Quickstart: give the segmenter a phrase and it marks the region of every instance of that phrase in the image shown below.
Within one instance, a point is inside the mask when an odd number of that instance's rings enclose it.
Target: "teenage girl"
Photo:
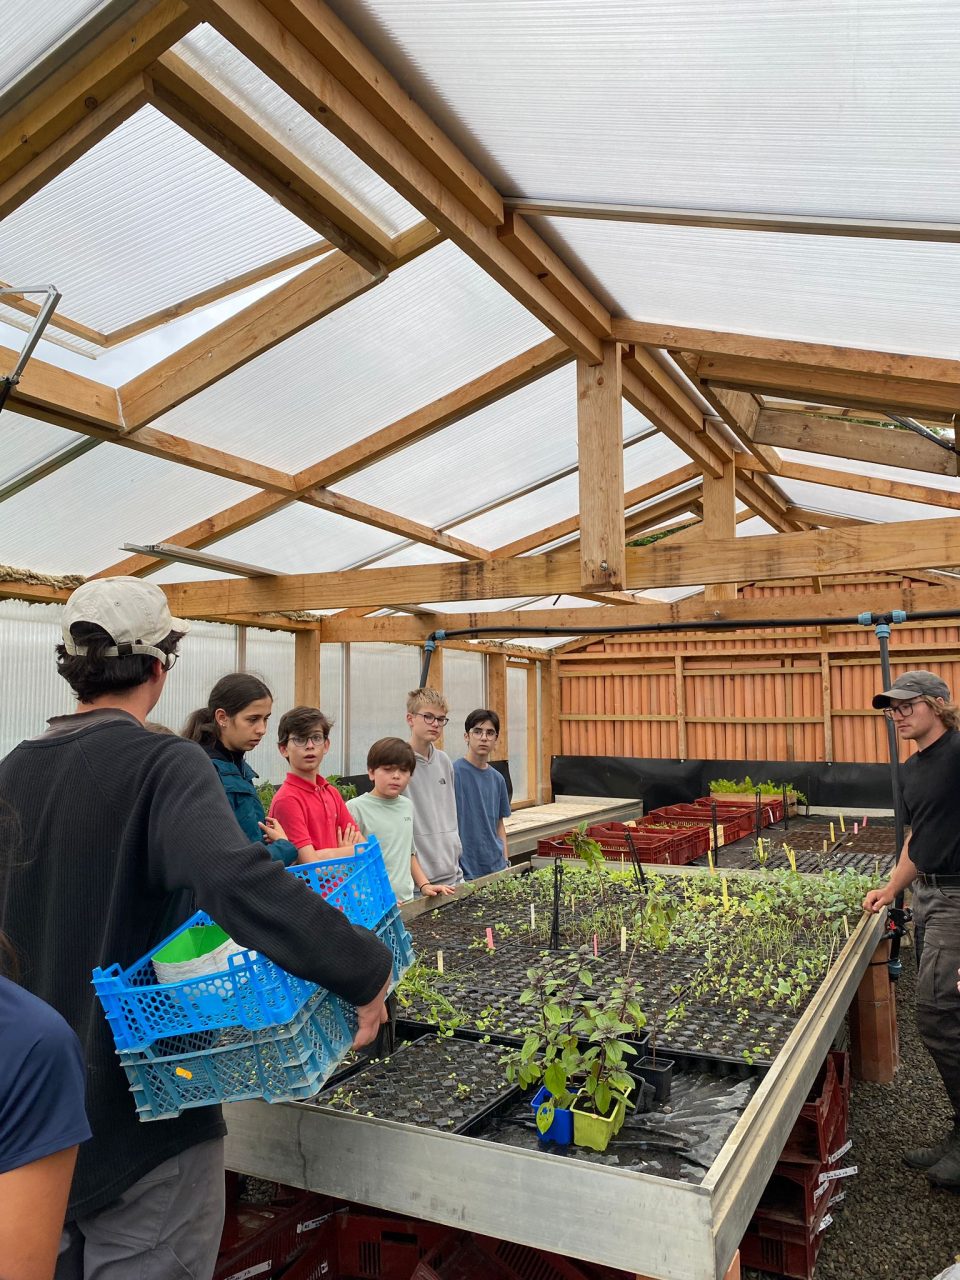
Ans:
[[[250,674],[237,672],[223,677],[213,686],[206,706],[193,712],[183,728],[182,736],[198,743],[204,748],[218,772],[239,825],[251,841],[263,840],[273,858],[289,865],[297,860],[297,849],[285,836],[283,829],[275,819],[267,818],[254,783],[258,776],[245,759],[245,753],[256,747],[265,734],[273,703],[271,691],[260,679]]]

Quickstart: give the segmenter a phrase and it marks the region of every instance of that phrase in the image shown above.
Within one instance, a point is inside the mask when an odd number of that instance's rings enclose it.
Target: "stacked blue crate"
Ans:
[[[242,951],[230,956],[224,970],[172,983],[157,983],[152,957],[190,927],[212,923],[207,913],[198,912],[143,958],[125,970],[116,965],[94,971],[93,984],[102,1003],[142,1120],[168,1118],[189,1107],[260,1097],[272,1102],[302,1098],[316,1093],[350,1047],[356,1030],[356,1013],[350,1005],[314,984],[293,976],[256,952]],[[403,925],[376,838],[372,837],[349,858],[297,865],[288,869],[354,922],[374,930],[394,953],[394,983],[413,960],[411,939]]]

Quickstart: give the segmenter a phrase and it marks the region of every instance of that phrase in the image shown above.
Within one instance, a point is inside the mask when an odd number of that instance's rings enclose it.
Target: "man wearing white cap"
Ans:
[[[384,998],[393,964],[390,953],[370,931],[354,926],[242,834],[205,753],[196,744],[145,730],[144,722],[159,699],[189,624],[171,616],[162,590],[136,578],[114,578],[88,582],[72,594],[64,610],[57,666],[78,697],[77,713],[53,718],[46,734],[23,742],[0,763],[0,803],[15,815],[21,836],[18,849],[7,852],[6,893],[0,893],[0,923],[19,953],[24,985],[63,1014],[83,1042],[88,1072],[87,1109],[94,1137],[81,1147],[57,1267],[57,1280],[162,1280],[174,1276],[210,1280],[223,1220],[223,1122],[219,1106],[189,1109],[175,1119],[141,1125],[89,979],[94,966],[131,965],[188,916],[194,899],[242,946],[258,950],[298,976],[316,982],[358,1006],[358,1045],[371,1042],[385,1019]]]
[[[921,670],[905,672],[886,690],[874,696],[873,705],[895,723],[900,739],[914,742],[917,750],[899,770],[905,822],[911,829],[887,886],[869,893],[863,903],[865,911],[878,912],[912,884],[914,908],[924,924],[924,942],[917,982],[917,1026],[941,1076],[954,1114],[953,1126],[944,1138],[933,1145],[904,1151],[903,1160],[909,1167],[925,1170],[927,1179],[936,1186],[960,1191],[960,993],[957,988],[957,973],[960,962],[960,731],[960,715],[946,683],[932,672]]]

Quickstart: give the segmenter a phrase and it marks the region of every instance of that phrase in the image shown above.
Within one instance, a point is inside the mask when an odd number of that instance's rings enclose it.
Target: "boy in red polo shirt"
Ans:
[[[277,819],[289,840],[297,847],[299,863],[352,855],[356,844],[364,838],[355,824],[338,789],[320,774],[320,766],[330,747],[329,735],[332,723],[319,708],[299,706],[281,716],[278,727],[279,750],[290,766],[287,777],[274,796],[270,809],[270,817]]]

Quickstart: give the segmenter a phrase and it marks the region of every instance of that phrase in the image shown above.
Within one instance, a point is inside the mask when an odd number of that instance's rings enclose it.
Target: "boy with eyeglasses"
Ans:
[[[903,1151],[903,1161],[912,1168],[924,1170],[930,1184],[960,1192],[960,995],[956,986],[960,959],[960,786],[960,713],[945,682],[932,672],[920,670],[903,673],[888,689],[875,696],[872,704],[895,723],[899,739],[913,742],[918,750],[900,767],[900,784],[904,818],[910,830],[888,884],[867,894],[863,910],[876,913],[913,884],[913,906],[924,927],[924,946],[918,965],[916,1018],[921,1037],[941,1076],[954,1114],[952,1128],[939,1143]]]
[[[322,762],[330,748],[329,733],[333,723],[319,708],[299,706],[282,715],[278,727],[278,747],[290,767],[287,777],[276,793],[270,807],[269,816],[279,822],[288,838],[297,847],[299,863],[352,856],[355,845],[364,839],[354,822],[338,789],[319,773]]]
[[[447,754],[435,745],[449,719],[447,702],[442,693],[434,689],[421,687],[408,693],[406,718],[410,731],[410,743],[416,758],[416,767],[406,790],[414,808],[414,840],[420,864],[431,885],[455,886],[464,882],[460,864],[461,850],[452,762]]]
[[[462,849],[461,865],[465,879],[470,880],[504,869],[509,864],[504,820],[511,812],[505,780],[497,770],[490,767],[489,758],[499,738],[500,726],[498,714],[491,709],[477,708],[465,718],[466,755],[453,765],[457,808]]]

